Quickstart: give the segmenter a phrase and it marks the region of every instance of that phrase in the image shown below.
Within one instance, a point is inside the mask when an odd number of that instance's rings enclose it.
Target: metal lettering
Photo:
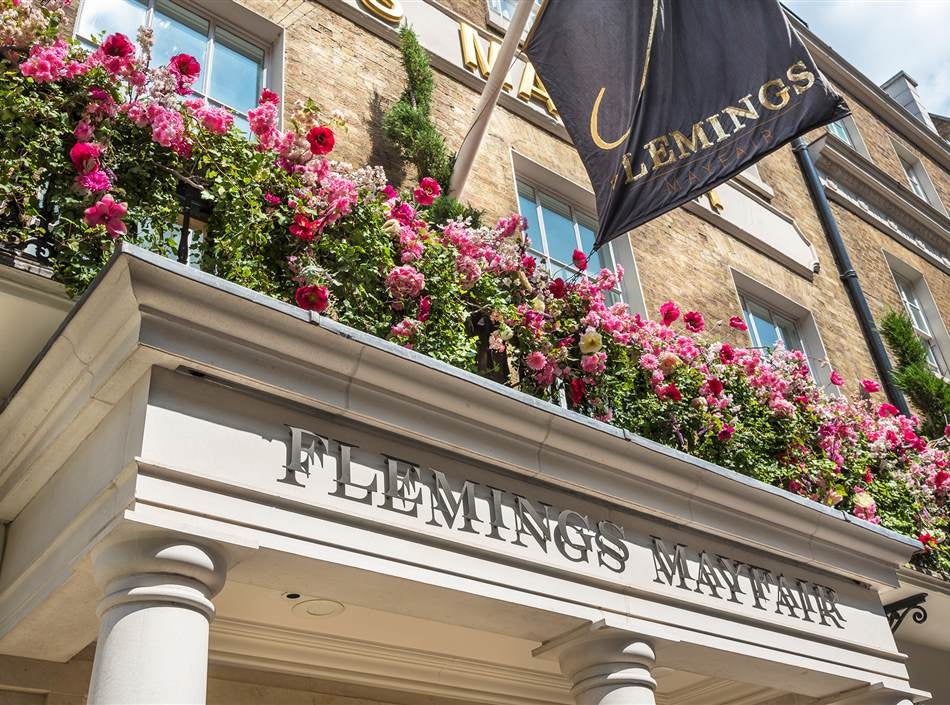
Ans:
[[[329,447],[327,438],[303,429],[291,426],[286,427],[290,429],[291,441],[288,451],[288,460],[285,466],[286,475],[276,481],[300,487],[306,486],[297,480],[296,473],[303,473],[309,478],[311,465],[318,459],[322,469],[323,453],[329,453]],[[305,435],[311,439],[307,446],[303,446],[303,439]]]

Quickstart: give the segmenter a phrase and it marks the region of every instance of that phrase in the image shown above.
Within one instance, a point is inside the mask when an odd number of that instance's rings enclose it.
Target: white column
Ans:
[[[211,599],[224,585],[226,570],[225,560],[211,547],[166,536],[107,542],[93,550],[94,575],[104,594],[97,608],[100,626],[88,701],[89,705],[204,705],[206,697],[209,625],[215,611]]]
[[[560,669],[572,684],[572,694],[577,705],[655,705],[656,682],[650,674],[655,662],[655,654],[650,644],[637,635],[613,630],[593,631],[565,645],[559,652]]]

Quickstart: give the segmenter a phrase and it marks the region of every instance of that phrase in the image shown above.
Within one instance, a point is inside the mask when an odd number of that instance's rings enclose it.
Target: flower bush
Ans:
[[[950,570],[948,438],[921,437],[916,419],[902,416],[881,397],[877,381],[862,381],[863,397],[853,400],[818,389],[801,352],[778,349],[768,353],[716,341],[724,327],[746,330],[742,318],[709,324],[699,311],[684,311],[672,300],[660,306],[658,320],[648,320],[605,298],[623,276],[622,270],[587,272],[587,257],[578,250],[572,261],[584,273],[572,281],[552,277],[531,257],[525,220],[515,214],[488,228],[449,214],[438,180],[424,177],[416,187],[397,191],[378,167],[354,168],[330,158],[344,123],[341,116],[326,117],[312,102],[296,106],[286,130],[279,128],[280,98],[266,89],[248,118],[253,140],[237,131],[231,114],[190,95],[201,68],[192,56],[176,55],[167,66],[150,67],[151,35],[141,29],[135,44],[121,35],[106,36],[91,53],[57,35],[65,0],[0,0],[0,41],[4,46],[0,100],[5,129],[0,137],[0,226],[6,240],[53,242],[55,276],[78,293],[110,255],[112,240],[121,237],[157,252],[172,253],[179,224],[178,190],[183,183],[198,192],[210,215],[206,236],[194,246],[204,269],[392,341],[586,414],[921,540],[925,550],[914,559],[919,565]]]

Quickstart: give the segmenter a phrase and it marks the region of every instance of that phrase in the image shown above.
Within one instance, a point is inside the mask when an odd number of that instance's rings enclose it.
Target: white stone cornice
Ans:
[[[139,249],[126,245],[65,325],[0,418],[0,481],[22,480],[14,501],[8,498],[5,513],[10,517],[58,466],[55,462],[36,464],[37,451],[48,447],[46,458],[58,460],[86,435],[108,400],[125,391],[152,366],[189,368],[235,385],[368,424],[524,476],[751,547],[806,565],[877,586],[895,584],[894,572],[920,545],[915,541],[696,458],[502,386],[427,357]],[[64,432],[79,424],[76,434]]]

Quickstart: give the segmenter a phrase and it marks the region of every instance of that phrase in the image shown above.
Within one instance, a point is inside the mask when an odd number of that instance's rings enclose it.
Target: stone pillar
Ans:
[[[171,537],[151,536],[144,538],[107,542],[93,550],[94,575],[104,594],[97,608],[100,625],[88,700],[88,705],[107,705],[204,704],[206,699],[209,628],[214,609],[211,599],[224,585],[227,564],[212,547]]]
[[[655,661],[655,655],[651,645],[637,635],[609,629],[601,631],[594,631],[565,645],[559,652],[560,668],[572,683],[572,694],[577,705],[655,705],[656,682],[650,673]]]

